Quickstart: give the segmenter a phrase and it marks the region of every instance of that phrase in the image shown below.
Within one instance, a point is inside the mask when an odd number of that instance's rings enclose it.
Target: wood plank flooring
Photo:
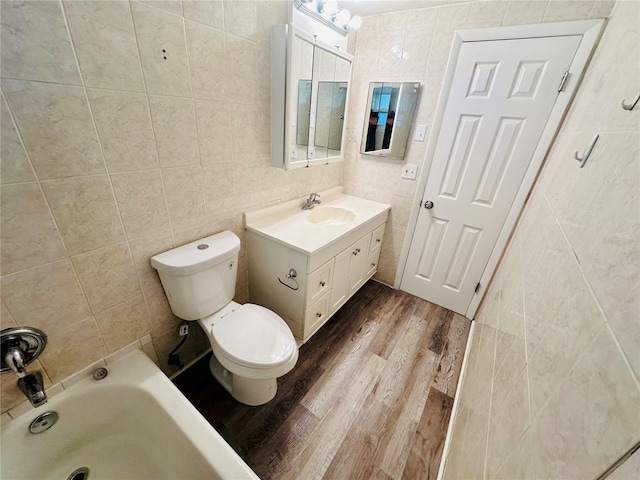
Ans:
[[[174,382],[204,416],[262,479],[436,479],[470,324],[464,317],[403,292],[370,281],[308,342],[301,347],[298,363],[290,373],[280,379],[278,392],[274,400],[261,407],[249,407],[238,403],[214,380],[208,369],[209,355],[175,378]]]

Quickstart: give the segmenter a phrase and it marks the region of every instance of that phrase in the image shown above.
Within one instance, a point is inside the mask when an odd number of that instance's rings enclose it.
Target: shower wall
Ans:
[[[640,167],[640,109],[624,111],[620,101],[633,101],[638,93],[640,3],[623,1],[617,3],[574,101],[551,150],[505,254],[478,313],[445,470],[444,479],[475,478],[507,479],[548,478],[596,478],[640,440]],[[581,154],[596,133],[601,135],[584,169],[573,158],[576,151]]]

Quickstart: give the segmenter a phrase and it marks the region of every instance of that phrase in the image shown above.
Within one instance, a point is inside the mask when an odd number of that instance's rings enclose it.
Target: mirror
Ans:
[[[298,101],[296,132],[296,143],[298,147],[308,147],[309,129],[309,121],[311,109],[311,103],[312,81],[309,79],[300,79],[298,82]]]
[[[370,83],[361,148],[360,152],[364,154],[399,158],[403,158],[416,109],[417,108],[420,86],[420,82],[374,82]]]
[[[313,142],[308,151],[308,159],[326,159],[340,156],[342,143],[344,119],[350,74],[351,62],[337,55],[336,52],[327,50],[317,44],[314,51],[313,72],[312,103],[316,107],[310,118],[310,130],[312,134]]]
[[[291,25],[276,25],[272,29],[272,165],[288,169],[328,163],[342,160],[342,150],[349,84],[353,57],[332,46],[324,44],[313,36]]]
[[[348,85],[348,82],[326,82],[320,81],[318,84],[318,95],[314,145],[316,158],[325,158],[340,155]]]

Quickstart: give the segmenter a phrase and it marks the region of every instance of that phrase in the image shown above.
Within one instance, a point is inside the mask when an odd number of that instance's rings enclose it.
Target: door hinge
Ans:
[[[569,71],[566,71],[563,76],[561,80],[560,84],[557,91],[560,92],[563,90],[564,86],[569,74]]]
[[[481,285],[480,282],[478,282],[474,290],[474,293],[477,293],[480,288]]]

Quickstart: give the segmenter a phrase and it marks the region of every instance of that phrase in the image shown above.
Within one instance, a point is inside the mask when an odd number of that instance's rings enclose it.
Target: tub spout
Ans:
[[[18,385],[21,391],[23,392],[34,408],[42,405],[47,402],[47,397],[44,388],[43,378],[41,373],[37,371],[37,372],[30,373],[18,380]]]

